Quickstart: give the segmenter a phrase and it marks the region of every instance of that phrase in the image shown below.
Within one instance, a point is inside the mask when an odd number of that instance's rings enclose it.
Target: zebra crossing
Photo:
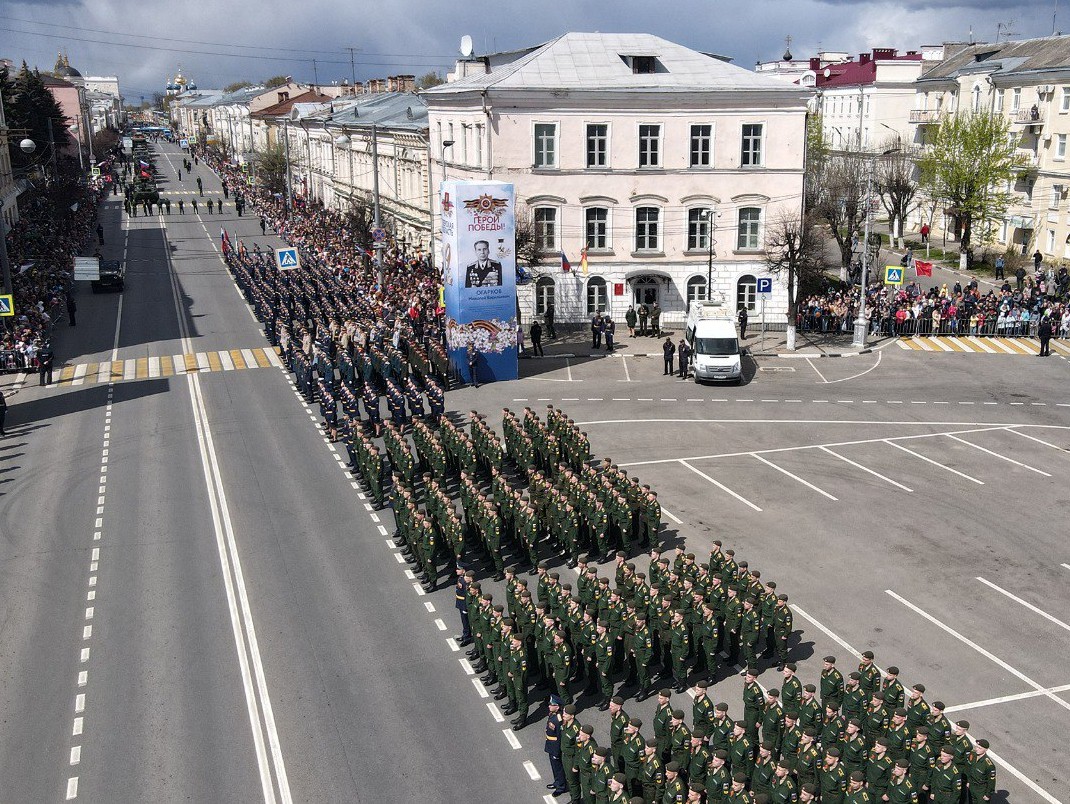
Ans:
[[[282,362],[274,350],[269,348],[238,349],[133,358],[123,360],[83,363],[64,366],[57,374],[55,385],[67,386],[151,379],[183,375],[191,373],[206,373],[282,366]]]
[[[904,350],[942,353],[946,352],[1009,355],[1029,355],[1036,356],[1039,352],[1040,344],[1038,339],[1029,337],[1005,337],[1001,338],[965,335],[954,336],[948,335],[941,336],[903,337],[898,340],[899,347]],[[1053,354],[1070,357],[1070,340],[1051,339],[1050,346]]]

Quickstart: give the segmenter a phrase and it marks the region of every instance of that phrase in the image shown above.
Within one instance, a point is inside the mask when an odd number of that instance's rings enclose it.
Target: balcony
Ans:
[[[909,122],[912,124],[923,125],[938,124],[943,113],[940,109],[915,109],[910,111],[909,116]]]
[[[1016,124],[1043,126],[1045,114],[1045,106],[1035,104],[1029,108],[1020,109],[1012,113],[1012,122]]]
[[[1035,172],[1039,166],[1039,156],[1037,152],[1030,149],[1017,148],[1015,152],[1018,170],[1022,173]]]

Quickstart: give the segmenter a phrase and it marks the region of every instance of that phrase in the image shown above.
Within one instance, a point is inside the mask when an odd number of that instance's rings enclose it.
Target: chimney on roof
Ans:
[[[415,75],[398,75],[397,79],[399,83],[398,92],[414,92],[416,88],[415,84],[416,80]]]
[[[394,92],[398,91],[397,79],[396,76],[388,76],[386,80],[386,92]]]
[[[874,48],[872,52],[872,57],[874,61],[879,60],[886,60],[895,59],[897,52],[897,50],[893,48]]]
[[[820,70],[820,63],[821,61],[819,57],[809,57],[809,70],[816,72]]]
[[[859,54],[858,64],[862,65],[870,63],[871,56],[868,52]]]

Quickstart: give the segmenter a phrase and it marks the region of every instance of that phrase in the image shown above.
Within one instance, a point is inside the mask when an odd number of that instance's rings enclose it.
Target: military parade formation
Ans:
[[[239,245],[227,250],[227,263],[308,400],[318,402],[326,434],[343,445],[375,508],[392,507],[396,525],[394,537],[426,591],[452,577],[462,629],[457,641],[517,731],[528,725],[533,702],[548,701],[545,746],[553,771],[552,793],[580,804],[690,802],[931,802],[941,804],[989,801],[995,792],[995,768],[985,739],[972,740],[967,721],[949,722],[941,701],[927,702],[923,683],[905,690],[895,666],[879,670],[870,651],[845,677],[829,655],[814,683],[803,683],[791,658],[794,623],[787,595],[718,539],[702,559],[680,547],[662,552],[658,493],[607,459],[592,460],[588,435],[560,409],[502,411],[500,434],[479,411],[462,418],[447,412],[443,395],[455,379],[442,345],[440,322],[425,303],[409,316],[411,286],[385,300],[368,277],[340,284],[322,245],[307,258],[313,269],[282,273],[267,256]],[[738,672],[745,681],[739,716],[710,696],[711,689]],[[585,698],[610,715],[610,732],[604,747],[581,717]],[[657,696],[650,731],[624,705]],[[643,570],[632,559],[642,550],[650,556]],[[575,569],[574,584],[553,567]],[[379,401],[386,396],[389,416],[384,422]],[[689,705],[673,695],[692,694]]]

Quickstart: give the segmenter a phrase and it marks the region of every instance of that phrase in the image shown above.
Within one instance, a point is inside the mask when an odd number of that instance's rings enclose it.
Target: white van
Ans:
[[[728,381],[738,384],[742,382],[742,359],[735,319],[725,303],[718,301],[696,301],[691,304],[686,325],[685,338],[692,351],[691,364],[695,382],[712,381]]]

